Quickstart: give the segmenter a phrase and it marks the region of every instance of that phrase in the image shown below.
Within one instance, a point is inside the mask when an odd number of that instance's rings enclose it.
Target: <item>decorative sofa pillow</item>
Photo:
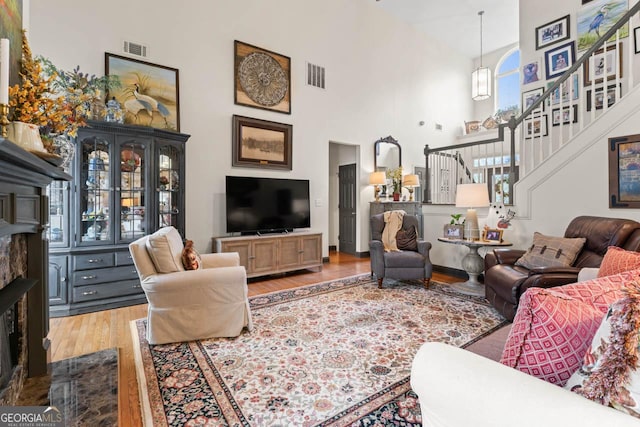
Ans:
[[[598,277],[602,277],[640,268],[640,252],[628,251],[618,247],[610,246],[607,251],[601,263],[598,273]]]
[[[624,296],[622,289],[626,283],[639,277],[640,270],[634,270],[615,275],[549,289],[529,288],[522,297],[501,357],[501,363],[551,383],[562,386],[579,367],[582,359],[610,304]]]
[[[168,273],[180,271],[185,271],[181,260],[183,245],[181,236],[175,228],[171,227],[164,227],[149,236],[146,242],[147,251],[158,273]]]
[[[567,238],[547,236],[535,231],[533,239],[533,243],[524,255],[517,260],[515,264],[530,269],[540,267],[568,267],[572,266],[587,240],[584,238]]]
[[[633,281],[625,290],[629,295],[612,304],[604,318],[585,354],[582,365],[570,378],[564,387],[600,404],[612,407],[640,418],[640,364],[638,358],[638,335],[640,328],[640,285]]]
[[[418,251],[417,242],[417,235],[415,226],[407,230],[399,230],[396,235],[396,242],[398,249],[403,250]]]
[[[201,258],[199,254],[193,246],[193,240],[186,240],[182,254],[182,263],[185,270],[195,270],[202,269],[202,263]]]

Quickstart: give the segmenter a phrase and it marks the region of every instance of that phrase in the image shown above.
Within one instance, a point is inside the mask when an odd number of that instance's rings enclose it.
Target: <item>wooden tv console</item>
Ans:
[[[247,277],[255,277],[317,267],[322,269],[322,234],[314,232],[292,232],[290,233],[226,237],[214,237],[212,247],[214,252],[238,252],[240,256],[240,264],[246,268]]]

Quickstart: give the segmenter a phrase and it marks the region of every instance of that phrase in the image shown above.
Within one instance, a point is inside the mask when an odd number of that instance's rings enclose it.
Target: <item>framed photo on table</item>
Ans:
[[[464,238],[464,224],[446,224],[444,227],[444,237],[450,239],[458,239],[460,240]]]
[[[482,240],[488,242],[493,242],[500,243],[502,242],[503,230],[501,229],[496,229],[488,228],[484,230],[483,231]]]
[[[292,125],[234,115],[232,134],[233,153],[232,166],[288,170],[292,170]]]

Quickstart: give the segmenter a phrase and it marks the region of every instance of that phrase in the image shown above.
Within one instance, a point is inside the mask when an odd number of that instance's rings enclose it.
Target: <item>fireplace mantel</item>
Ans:
[[[29,377],[47,374],[48,364],[49,342],[47,337],[49,326],[48,288],[47,284],[48,268],[48,245],[44,232],[48,223],[48,204],[45,187],[53,180],[72,180],[70,176],[61,169],[25,150],[6,139],[0,138],[0,237],[18,234],[25,234],[27,242],[27,273],[25,278],[33,283],[27,294],[27,337],[25,344],[28,348],[28,357],[25,368]],[[9,260],[0,260],[0,262],[9,262]]]

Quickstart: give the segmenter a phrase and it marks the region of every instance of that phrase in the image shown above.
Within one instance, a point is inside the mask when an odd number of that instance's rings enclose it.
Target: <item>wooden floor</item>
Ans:
[[[130,332],[130,321],[146,317],[147,305],[134,306],[80,315],[51,319],[49,337],[52,343],[52,361],[59,360],[110,348],[119,348],[119,398],[118,405],[120,426],[142,426],[133,353],[133,347]],[[370,263],[368,258],[359,258],[349,255],[331,252],[329,263],[325,263],[321,271],[317,272],[308,270],[304,272],[270,277],[266,279],[254,279],[249,282],[249,295],[251,296],[340,278],[370,272]],[[456,281],[456,278],[434,273],[433,280],[449,283]]]

